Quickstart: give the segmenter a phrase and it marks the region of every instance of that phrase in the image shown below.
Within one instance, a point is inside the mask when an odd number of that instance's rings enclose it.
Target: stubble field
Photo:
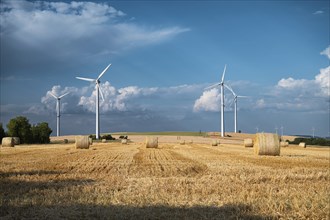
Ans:
[[[211,147],[208,139],[203,143],[193,143],[180,145],[173,136],[171,141],[161,142],[159,149],[147,149],[142,142],[136,141],[127,145],[116,143],[94,143],[88,150],[75,149],[74,144],[24,145],[13,148],[1,148],[0,157],[0,219],[21,219],[25,218],[40,219],[182,219],[329,219],[330,204],[329,168],[330,148],[302,148],[291,146],[281,149],[281,156],[255,156],[252,148],[244,148],[237,139],[231,143],[229,139],[218,147]]]

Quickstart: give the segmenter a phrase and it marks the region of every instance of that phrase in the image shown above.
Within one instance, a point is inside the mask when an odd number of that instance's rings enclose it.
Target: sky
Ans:
[[[74,77],[96,78],[109,63],[113,64],[101,79],[101,88],[105,99],[100,101],[101,133],[140,131],[220,131],[220,88],[204,89],[209,86],[219,82],[225,65],[227,65],[225,84],[230,85],[237,95],[248,96],[238,99],[238,129],[245,133],[266,132],[300,135],[312,135],[313,129],[316,136],[329,136],[330,86],[330,50],[329,15],[330,1],[143,1],[0,1],[0,122],[5,126],[11,118],[21,115],[27,117],[31,124],[47,121],[53,131],[52,135],[56,135],[56,101],[50,93],[60,95],[69,92],[61,101],[61,135],[95,134],[95,84],[79,80]],[[225,89],[225,131],[230,132],[234,130],[233,94]]]

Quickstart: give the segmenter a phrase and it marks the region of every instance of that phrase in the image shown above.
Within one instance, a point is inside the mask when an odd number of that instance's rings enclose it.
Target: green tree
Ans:
[[[2,138],[6,136],[5,131],[4,131],[2,123],[0,123],[0,143],[2,143]]]
[[[52,132],[53,131],[49,128],[48,123],[44,122],[41,122],[31,128],[33,138],[33,142],[41,144],[50,143],[50,135]]]
[[[28,119],[27,118],[22,116],[18,116],[18,117],[11,119],[7,125],[8,132],[8,136],[15,137],[19,137],[22,144],[23,143],[28,143],[26,144],[32,143],[33,139],[31,130],[31,126]]]

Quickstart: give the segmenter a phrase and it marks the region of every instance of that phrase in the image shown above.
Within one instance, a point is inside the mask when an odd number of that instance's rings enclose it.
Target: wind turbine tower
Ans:
[[[225,108],[224,99],[224,81],[226,69],[226,65],[225,65],[221,80],[220,82],[214,85],[210,86],[204,89],[208,89],[213,88],[219,86],[220,86],[221,98],[221,108],[220,106],[221,112],[221,125],[220,123],[221,131],[221,137],[223,137],[225,136],[225,132],[224,115],[224,106]]]
[[[86,81],[93,82],[95,83],[96,97],[96,139],[99,139],[100,137],[100,128],[99,111],[99,94],[100,92],[103,101],[104,101],[104,97],[102,91],[100,87],[100,80],[99,80],[103,75],[109,68],[111,65],[110,63],[99,75],[96,79],[87,78],[79,77],[75,77],[78,79]]]
[[[69,94],[69,92],[64,94],[60,96],[58,96],[54,95],[51,91],[50,93],[56,100],[57,98],[56,110],[57,108],[57,136],[60,136],[60,115],[61,117],[60,112],[60,102],[61,98],[62,98],[68,94]]]
[[[230,86],[226,85],[224,86],[229,90],[230,90],[234,97],[234,129],[236,134],[237,132],[237,102],[238,98],[245,98],[248,96],[238,96],[233,90]]]

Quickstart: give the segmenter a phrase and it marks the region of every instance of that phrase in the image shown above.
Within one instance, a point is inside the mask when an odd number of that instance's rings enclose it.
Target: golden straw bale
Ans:
[[[300,142],[299,145],[299,147],[303,147],[306,148],[306,143],[304,142]]]
[[[185,145],[185,140],[181,140],[180,143],[180,145]]]
[[[121,139],[121,144],[128,144],[128,143],[127,139]]]
[[[148,137],[146,137],[146,143],[145,141],[146,147],[147,148],[158,148],[158,137],[154,137],[150,136]]]
[[[281,141],[280,143],[280,147],[288,147],[289,146],[289,142],[287,141]]]
[[[106,143],[108,141],[106,139],[102,139],[101,141],[102,143]]]
[[[76,136],[75,139],[75,143],[76,149],[89,149],[89,138],[88,136],[84,136],[80,135],[81,136]]]
[[[280,144],[279,137],[277,134],[269,133],[257,133],[255,138],[254,145],[254,150],[255,154],[260,155],[264,155],[279,156],[280,154]]]
[[[212,146],[218,146],[218,140],[212,140],[211,145]]]
[[[2,147],[14,147],[14,139],[11,137],[6,137],[2,138]]]
[[[248,139],[244,139],[244,147],[253,147],[253,140],[250,138],[246,138]]]

